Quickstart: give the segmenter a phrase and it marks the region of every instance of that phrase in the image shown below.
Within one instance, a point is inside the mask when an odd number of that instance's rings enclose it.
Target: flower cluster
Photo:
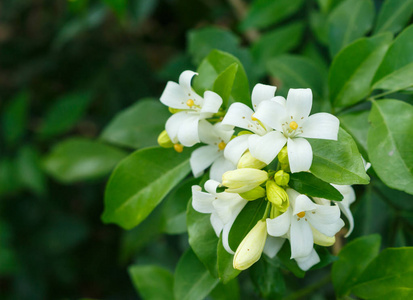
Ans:
[[[301,194],[289,186],[290,174],[298,172],[309,172],[313,158],[312,147],[306,138],[317,139],[338,140],[339,120],[329,113],[318,113],[310,115],[312,104],[312,93],[310,89],[290,89],[286,98],[275,95],[276,87],[257,83],[252,92],[252,109],[243,103],[236,102],[231,105],[226,112],[222,106],[223,101],[219,95],[211,91],[206,91],[202,97],[191,88],[191,81],[196,72],[186,71],[180,75],[179,84],[169,81],[161,97],[161,102],[169,107],[172,115],[166,123],[166,131],[159,136],[158,143],[164,147],[173,147],[177,152],[182,152],[184,147],[191,147],[198,143],[205,144],[193,150],[190,161],[193,174],[196,178],[209,168],[209,180],[204,185],[205,193],[200,186],[192,186],[192,204],[195,211],[211,214],[211,223],[218,237],[222,233],[223,246],[229,253],[234,254],[233,267],[240,270],[247,269],[260,258],[263,252],[270,257],[274,257],[288,239],[291,249],[291,259],[295,260],[301,269],[306,270],[321,261],[313,245],[330,246],[335,243],[335,235],[345,224],[341,217],[340,209],[344,214],[350,223],[349,235],[353,228],[353,220],[349,206],[355,199],[354,190],[349,186],[334,186],[343,196],[343,200],[337,203],[327,200]],[[250,231],[236,249],[230,249],[229,240],[231,229],[238,215],[249,201],[265,201],[266,209],[262,217]]]

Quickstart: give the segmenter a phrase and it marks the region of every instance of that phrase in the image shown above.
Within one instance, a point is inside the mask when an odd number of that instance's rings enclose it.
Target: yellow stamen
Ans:
[[[292,130],[296,130],[298,128],[298,124],[294,121],[290,122],[289,126]]]
[[[296,215],[300,218],[303,218],[305,216],[305,212],[303,211],[299,213]]]
[[[226,146],[226,143],[222,141],[218,144],[218,148],[221,150],[224,150]]]
[[[254,118],[254,114],[251,115],[251,120],[254,121],[258,121],[258,120],[255,116]]]
[[[179,144],[174,144],[174,150],[179,153],[183,152],[183,147],[184,149],[183,145]]]
[[[195,102],[194,104],[194,100],[190,99],[188,100],[187,100],[186,104],[188,104],[186,105],[190,107],[194,106]]]

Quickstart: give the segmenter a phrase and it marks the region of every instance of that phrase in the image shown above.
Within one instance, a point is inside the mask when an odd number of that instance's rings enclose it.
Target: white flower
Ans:
[[[314,229],[328,237],[332,237],[344,226],[344,222],[340,217],[340,211],[338,206],[328,206],[315,204],[306,196],[299,193],[292,189],[286,189],[290,200],[290,205],[286,212],[273,219],[267,219],[267,229],[269,234],[276,237],[289,237],[291,245],[291,258],[301,258],[306,257],[311,254],[314,242],[313,233]]]
[[[222,239],[223,245],[226,251],[234,255],[234,251],[229,246],[228,238],[230,230],[236,218],[248,201],[237,195],[239,194],[222,192],[217,194],[216,190],[219,185],[219,182],[212,180],[208,180],[204,186],[207,193],[203,192],[200,186],[192,186],[192,205],[195,210],[202,213],[211,213],[211,224],[214,229],[217,236],[219,236],[222,230]]]
[[[278,132],[272,133],[271,139],[265,135],[261,137],[257,136],[252,137],[249,142],[255,144],[256,151],[251,153],[258,159],[268,164],[273,160],[283,146],[287,143],[288,156],[291,172],[308,171],[311,167],[313,155],[311,145],[305,138],[311,138],[337,140],[339,125],[339,120],[333,115],[326,113],[319,113],[309,116],[312,105],[312,94],[311,89],[290,89],[288,93],[287,100],[281,97],[277,97],[276,101],[272,100],[263,101],[256,112],[254,116]]]
[[[205,120],[201,120],[199,123],[199,135],[201,142],[208,144],[193,151],[190,159],[190,163],[194,177],[198,177],[211,165],[210,174],[210,179],[222,182],[222,175],[227,171],[235,169],[235,165],[225,158],[223,153],[226,145],[230,140],[234,131],[233,130],[229,130],[220,123],[212,124]]]
[[[217,113],[222,103],[222,98],[217,94],[211,91],[206,91],[203,98],[200,96],[192,89],[191,84],[192,77],[198,73],[190,71],[184,71],[179,78],[179,84],[171,81],[168,82],[160,98],[160,101],[167,106],[181,111],[174,114],[167,120],[165,129],[174,144],[179,142],[183,145],[189,147],[200,142],[198,134],[198,126],[199,120],[209,118],[213,116],[213,114]]]
[[[254,156],[255,147],[250,147],[251,143],[248,143],[252,136],[260,137],[265,135],[267,140],[273,141],[273,135],[277,135],[279,134],[258,120],[254,113],[263,101],[273,99],[276,87],[268,85],[258,84],[253,89],[251,98],[252,102],[253,110],[244,104],[240,103],[233,103],[230,107],[222,123],[228,125],[239,127],[250,131],[254,134],[247,134],[241,135],[233,139],[227,146],[224,152],[226,158],[232,161],[236,165],[244,152],[249,148],[252,155]],[[271,147],[277,147],[273,143]],[[281,146],[278,151],[283,147]]]

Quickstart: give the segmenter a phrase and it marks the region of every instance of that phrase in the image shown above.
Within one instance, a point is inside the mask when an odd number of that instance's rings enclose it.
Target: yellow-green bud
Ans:
[[[282,148],[278,155],[278,159],[280,163],[284,164],[288,164],[288,155],[287,146],[286,146]]]
[[[239,193],[243,193],[251,190],[268,180],[268,174],[266,171],[250,168],[244,168],[235,170],[231,171],[228,171],[223,174],[222,181],[223,186],[227,187],[226,192]]]
[[[281,212],[280,212],[278,208],[274,205],[271,205],[270,216],[271,219],[273,219],[277,217],[283,213]]]
[[[288,195],[285,190],[276,184],[274,180],[268,180],[266,184],[266,188],[267,196],[268,200],[281,212],[285,212],[287,209],[289,205],[289,199]]]
[[[243,270],[247,269],[260,259],[262,252],[264,248],[267,236],[267,230],[266,221],[261,220],[257,222],[257,223],[246,236],[238,247],[234,256],[233,265],[234,269]]]
[[[289,182],[290,178],[290,175],[282,170],[279,170],[279,171],[275,173],[274,178],[276,184],[280,186],[287,186]]]
[[[249,151],[246,151],[241,157],[238,163],[237,167],[238,169],[243,168],[251,168],[260,169],[264,168],[267,164],[253,157]]]
[[[327,236],[320,232],[316,229],[310,225],[313,235],[314,243],[318,245],[328,247],[328,246],[332,246],[335,242],[335,236],[331,237]]]
[[[253,189],[249,191],[242,193],[240,193],[240,196],[244,199],[250,201],[257,200],[255,199],[263,198],[266,194],[266,193],[265,189],[260,186],[258,186]]]
[[[157,140],[159,145],[164,148],[172,148],[174,145],[166,131],[165,129],[164,132],[163,130],[159,136],[158,135],[158,140]]]

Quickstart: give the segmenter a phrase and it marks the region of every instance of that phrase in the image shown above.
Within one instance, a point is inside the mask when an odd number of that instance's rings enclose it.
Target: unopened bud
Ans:
[[[174,145],[166,131],[165,129],[164,131],[162,131],[160,135],[159,135],[157,140],[159,145],[164,148],[172,148]]]
[[[268,178],[268,172],[260,170],[251,168],[243,168],[235,170],[231,171],[228,171],[223,174],[222,181],[222,185],[227,186],[226,192],[239,193],[243,193],[251,190],[265,182]]]
[[[288,155],[287,146],[286,146],[282,148],[278,155],[278,159],[280,163],[284,164],[288,164]]]
[[[290,178],[289,174],[283,171],[284,170],[279,170],[279,171],[275,173],[274,178],[276,184],[280,186],[287,186],[289,182]]]
[[[275,205],[271,205],[270,216],[271,219],[273,219],[277,217],[283,213],[281,212],[280,211]]]
[[[249,191],[242,193],[240,193],[240,196],[244,199],[250,201],[257,200],[255,199],[263,198],[266,194],[266,193],[265,189],[260,186],[258,186],[253,189]]]
[[[335,236],[330,237],[325,235],[310,225],[313,235],[314,243],[318,245],[328,247],[328,246],[332,246],[335,242]]]
[[[246,151],[241,157],[238,163],[237,167],[238,169],[243,168],[251,168],[260,169],[264,168],[267,164],[253,157],[249,151]]]
[[[281,212],[285,212],[287,209],[289,205],[289,199],[288,195],[285,190],[276,184],[274,180],[268,180],[266,184],[266,188],[267,196],[268,200]]]
[[[261,220],[257,222],[257,223],[246,236],[238,247],[234,256],[233,265],[234,269],[243,270],[247,269],[260,259],[262,252],[264,248],[267,236],[267,228],[266,221]]]

